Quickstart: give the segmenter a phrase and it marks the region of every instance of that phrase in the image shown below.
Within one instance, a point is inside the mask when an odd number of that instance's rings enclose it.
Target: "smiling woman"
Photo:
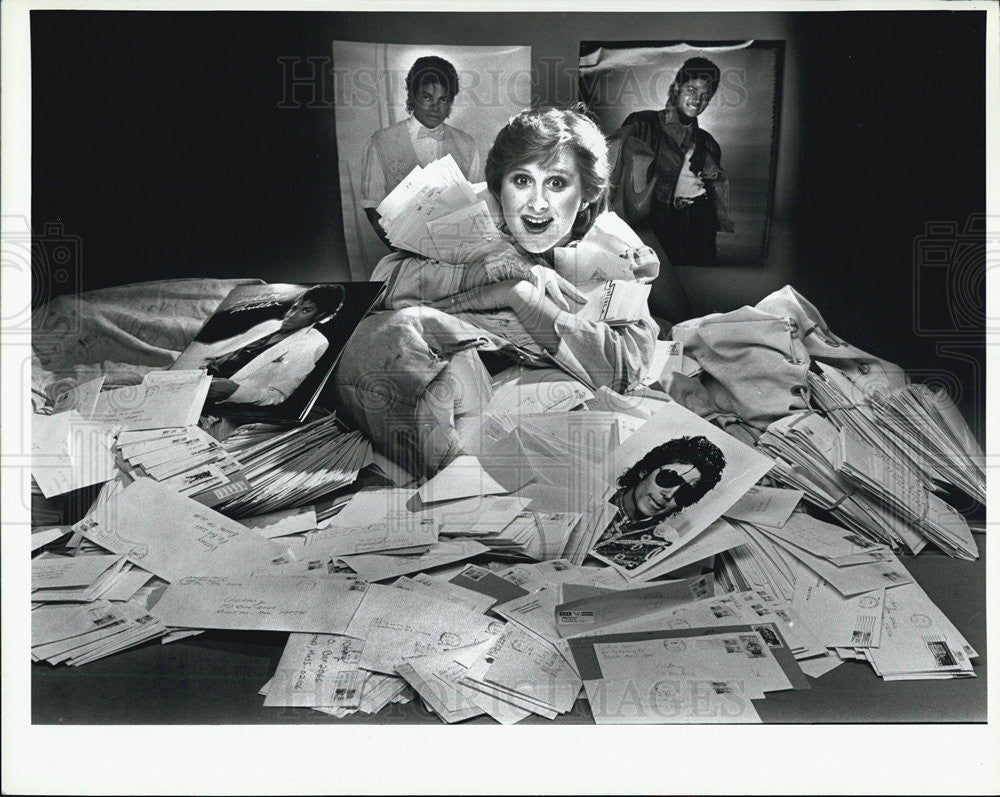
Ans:
[[[618,218],[606,213],[610,171],[605,138],[590,117],[576,110],[543,109],[520,112],[498,132],[484,168],[487,186],[500,211],[501,235],[470,242],[465,263],[444,263],[400,251],[381,260],[371,278],[388,282],[385,309],[395,311],[367,319],[347,347],[335,378],[345,409],[387,454],[414,470],[432,474],[458,452],[454,404],[464,412],[482,412],[490,398],[489,373],[471,353],[459,355],[461,370],[450,362],[458,351],[474,348],[496,349],[531,366],[559,366],[592,388],[603,385],[620,392],[640,384],[651,364],[658,329],[644,302],[634,316],[615,326],[576,316],[586,298],[568,278],[588,277],[610,264],[620,280],[654,279],[659,261]],[[491,357],[494,371],[511,364],[511,359]],[[429,406],[435,394],[453,397],[432,410]],[[577,267],[559,272],[571,260]],[[575,246],[584,238],[588,247]]]
[[[586,204],[582,198],[582,184],[572,156],[561,152],[552,164],[530,163],[521,165],[503,179],[501,193],[501,204],[508,229],[525,251],[541,255],[556,246],[565,245],[570,240],[577,215]]]

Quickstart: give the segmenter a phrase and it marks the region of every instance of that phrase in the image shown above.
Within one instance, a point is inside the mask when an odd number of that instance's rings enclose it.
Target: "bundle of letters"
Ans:
[[[296,430],[255,428],[238,435],[231,448],[247,453],[248,468],[221,443],[195,425],[211,378],[201,371],[150,372],[141,386],[100,394],[100,379],[91,391],[77,391],[76,402],[34,417],[32,473],[39,490],[47,499],[92,485],[103,485],[86,519],[72,527],[37,527],[32,532],[32,658],[77,666],[160,637],[168,641],[201,632],[196,630],[171,631],[149,612],[168,584],[184,576],[209,573],[216,575],[295,560],[288,548],[269,539],[316,529],[318,520],[310,501],[352,484],[361,469],[371,462],[371,445],[358,433],[345,433],[330,416]],[[212,508],[235,504],[252,515],[242,525]],[[219,554],[203,561],[198,554]]]
[[[149,372],[140,385],[101,392],[104,378],[85,383],[57,398],[49,412],[35,414],[32,418],[32,477],[46,499],[107,481],[117,473],[117,464],[132,468],[128,461],[115,461],[116,438],[122,436],[122,444],[152,440],[163,433],[186,447],[190,454],[154,471],[156,478],[170,479],[180,488],[187,488],[207,501],[215,500],[209,491],[223,484],[239,484],[238,466],[223,455],[195,430],[187,431],[197,423],[211,380],[203,370]]]
[[[346,432],[333,414],[299,426],[286,428],[263,424],[252,424],[241,427],[223,442],[224,448],[243,463],[245,475],[253,486],[253,490],[230,498],[220,505],[220,510],[233,517],[247,517],[311,504],[318,498],[353,483],[361,470],[373,462],[371,443],[359,432]]]
[[[499,239],[500,235],[485,200],[467,180],[450,154],[423,167],[417,167],[379,204],[380,223],[394,247],[448,263],[464,263],[474,249],[486,242]]]
[[[951,556],[972,560],[978,557],[977,546],[965,518],[940,495],[943,485],[953,485],[981,503],[985,502],[985,467],[983,454],[960,415],[944,394],[920,385],[910,384],[887,395],[876,392],[864,395],[837,369],[818,362],[819,373],[809,372],[810,388],[819,411],[793,414],[770,424],[758,446],[777,461],[771,475],[784,484],[803,490],[807,499],[859,533],[877,542],[918,553],[929,541]]]
[[[121,470],[132,478],[146,477],[155,479],[209,506],[215,506],[234,496],[242,495],[250,491],[250,484],[242,470],[241,464],[229,454],[220,442],[203,430],[195,426],[175,428],[119,432],[113,450]]]

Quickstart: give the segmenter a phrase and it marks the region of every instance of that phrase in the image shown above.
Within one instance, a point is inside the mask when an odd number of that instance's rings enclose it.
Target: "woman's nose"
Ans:
[[[537,211],[546,210],[549,204],[543,188],[538,188],[534,193],[529,204],[532,209]]]

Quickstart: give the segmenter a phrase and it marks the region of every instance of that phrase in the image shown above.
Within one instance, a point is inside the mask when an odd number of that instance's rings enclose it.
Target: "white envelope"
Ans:
[[[802,490],[786,489],[755,485],[723,514],[729,518],[778,527],[783,527],[804,495]]]
[[[178,627],[281,631],[334,634],[344,634],[352,616],[362,600],[367,584],[350,576],[296,574],[288,575],[194,576],[180,579],[169,586],[151,612],[166,625]]]
[[[138,479],[72,527],[95,543],[170,581],[191,575],[237,574],[268,566],[283,555],[282,548],[235,521],[150,479]]]
[[[469,610],[465,607],[417,593],[373,583],[370,587],[348,627],[346,634],[366,641],[360,666],[382,673],[394,673],[397,664],[414,656],[431,655],[481,642],[499,631],[501,623]]]
[[[362,688],[369,673],[358,668],[363,641],[337,634],[291,633],[273,677],[268,685],[264,706],[313,707],[321,706],[329,708],[356,709],[360,707]]]
[[[53,415],[32,415],[32,475],[45,497],[50,498],[77,489],[110,480],[117,472],[112,449],[118,426],[84,419],[75,409]]]

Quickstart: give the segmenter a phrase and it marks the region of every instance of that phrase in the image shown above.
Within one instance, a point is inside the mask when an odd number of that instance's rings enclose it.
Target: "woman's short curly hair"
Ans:
[[[489,190],[499,202],[503,178],[514,168],[532,162],[551,163],[564,153],[572,154],[580,174],[584,201],[588,204],[573,228],[573,239],[579,239],[590,229],[599,214],[608,208],[610,169],[607,141],[596,123],[591,119],[582,104],[570,109],[543,108],[523,111],[511,118],[497,135],[486,160],[485,175]]]
[[[693,504],[698,501],[721,481],[721,476],[725,466],[725,457],[720,448],[703,436],[685,436],[672,439],[665,443],[652,449],[619,477],[617,481],[619,489],[626,490],[633,488],[650,473],[669,463],[684,463],[692,465],[698,469],[700,477],[691,490],[691,498],[685,505]]]

